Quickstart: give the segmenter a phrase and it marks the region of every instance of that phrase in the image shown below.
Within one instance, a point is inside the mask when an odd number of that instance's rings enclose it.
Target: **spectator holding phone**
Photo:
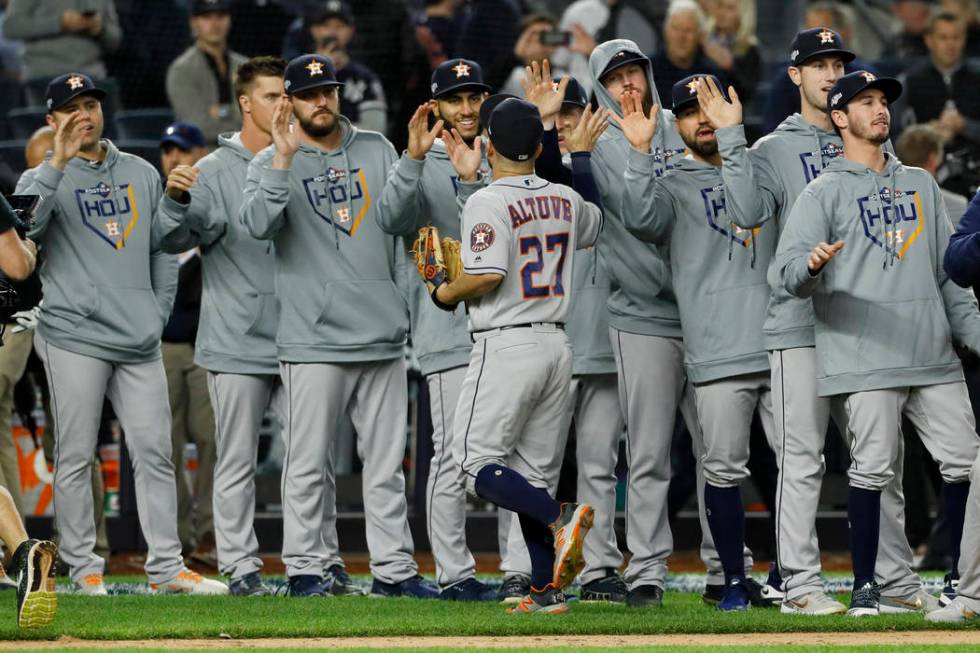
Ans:
[[[105,78],[107,74],[103,57],[117,49],[122,41],[122,34],[113,0],[9,0],[3,26],[3,33],[6,38],[25,41],[23,66],[26,79],[49,78],[71,71],[84,73],[94,78]]]
[[[556,78],[564,75],[583,80],[590,79],[587,58],[595,46],[595,41],[579,25],[572,31],[559,30],[557,21],[547,14],[535,13],[526,16],[521,22],[521,30],[513,51],[513,57],[501,64],[510,71],[499,92],[523,97],[524,93],[521,83],[525,76],[525,68],[535,61],[540,62],[548,59],[551,63],[551,69]],[[586,93],[590,92],[592,88],[586,88]]]
[[[754,5],[750,0],[711,0],[707,26],[707,35],[702,46],[703,51],[707,58],[728,75],[742,102],[747,103],[754,94],[761,74],[761,57],[755,32]]]

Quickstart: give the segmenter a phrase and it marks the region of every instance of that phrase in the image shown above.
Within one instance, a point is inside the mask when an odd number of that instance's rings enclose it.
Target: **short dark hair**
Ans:
[[[533,25],[540,23],[548,23],[555,29],[558,25],[556,19],[550,14],[542,12],[535,12],[524,16],[519,23],[519,33],[524,31]]]
[[[900,136],[895,144],[896,155],[905,164],[917,167],[925,167],[930,155],[942,153],[944,149],[943,137],[935,128],[927,124],[911,125]]]
[[[965,31],[967,30],[967,26],[962,19],[959,14],[948,10],[941,10],[931,15],[927,24],[926,33],[928,34],[932,34],[938,22],[947,22],[957,24]]]
[[[287,63],[283,58],[276,56],[258,56],[250,59],[238,67],[235,73],[234,84],[236,98],[248,93],[257,78],[262,77],[283,77]]]

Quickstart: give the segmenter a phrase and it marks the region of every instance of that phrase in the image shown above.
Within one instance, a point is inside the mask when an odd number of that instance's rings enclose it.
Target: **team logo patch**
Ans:
[[[924,213],[918,193],[914,190],[903,191],[896,188],[893,194],[889,188],[882,188],[879,194],[874,194],[858,199],[859,214],[866,238],[877,246],[895,254],[901,260],[922,231],[924,224]]]
[[[825,29],[817,34],[820,39],[821,44],[830,44],[834,42],[834,33],[829,30]]]
[[[875,75],[869,72],[865,71],[860,74],[865,78],[866,82],[870,83],[876,81],[876,79]]]
[[[455,66],[451,68],[456,74],[456,78],[469,77],[470,75],[471,66],[468,65],[462,62],[460,62]]]
[[[67,78],[66,82],[70,87],[71,90],[75,90],[83,87],[84,83],[83,79],[78,75]]]
[[[697,93],[700,82],[700,78],[691,81],[686,85],[689,90],[689,95],[693,95]]]
[[[471,232],[471,242],[470,247],[473,252],[481,252],[489,248],[493,243],[495,238],[495,234],[492,226],[486,223],[476,224]]]
[[[323,74],[323,64],[318,61],[312,61],[305,67],[310,73],[310,77]]]

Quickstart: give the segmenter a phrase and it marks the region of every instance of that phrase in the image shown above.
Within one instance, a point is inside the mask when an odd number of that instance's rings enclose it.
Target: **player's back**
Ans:
[[[571,292],[575,250],[593,245],[601,228],[601,213],[598,207],[585,201],[578,193],[566,186],[549,182],[533,174],[501,178],[472,196],[467,203],[462,216],[463,264],[468,274],[499,274],[505,277],[493,291],[468,303],[471,332],[534,323],[563,323],[567,315]]]

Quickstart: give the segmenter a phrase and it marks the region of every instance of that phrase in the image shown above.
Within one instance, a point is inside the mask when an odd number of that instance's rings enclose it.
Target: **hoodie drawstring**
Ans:
[[[880,226],[878,232],[884,250],[883,269],[894,266],[897,259],[897,243],[893,242],[896,232],[892,229],[892,225],[886,215],[885,208],[885,202],[876,176],[869,168],[868,173],[874,185],[880,213]],[[894,220],[895,204],[895,171],[893,167],[889,176],[889,206],[892,211]]]

